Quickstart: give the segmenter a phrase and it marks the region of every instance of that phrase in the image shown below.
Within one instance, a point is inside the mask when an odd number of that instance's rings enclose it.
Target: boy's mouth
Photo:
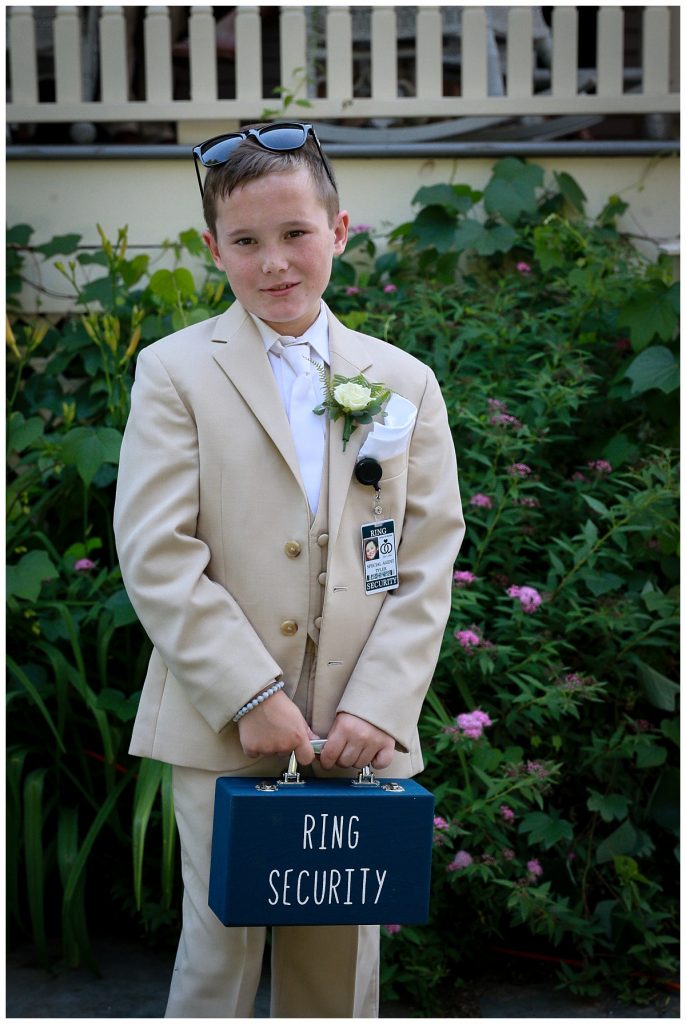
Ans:
[[[288,292],[297,286],[297,282],[292,282],[288,283],[284,283],[267,288],[262,290],[270,294],[282,294]]]

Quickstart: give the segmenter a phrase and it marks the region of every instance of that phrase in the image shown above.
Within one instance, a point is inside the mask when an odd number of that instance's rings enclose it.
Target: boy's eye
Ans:
[[[246,237],[236,239],[235,244],[239,246],[244,246],[252,244],[254,242],[254,238]]]
[[[300,237],[305,235],[305,231],[299,229],[295,229],[288,232],[287,237],[291,238],[295,238]]]

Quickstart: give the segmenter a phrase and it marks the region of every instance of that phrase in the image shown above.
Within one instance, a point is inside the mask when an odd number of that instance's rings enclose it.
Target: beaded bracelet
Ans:
[[[244,705],[233,717],[232,721],[236,723],[246,714],[268,698],[276,693],[284,687],[284,681],[282,680],[273,684]]]

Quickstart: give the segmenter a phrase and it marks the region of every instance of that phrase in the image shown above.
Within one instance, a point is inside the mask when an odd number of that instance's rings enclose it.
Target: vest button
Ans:
[[[318,578],[318,582],[323,586],[325,585],[327,577],[327,572],[323,572],[319,574]]]
[[[322,623],[322,618],[323,617],[319,616],[318,617],[314,619],[314,626],[319,630],[321,629]]]
[[[322,533],[317,539],[317,543],[320,547],[324,547],[328,544],[329,536],[327,533]]]
[[[286,555],[290,558],[296,558],[300,555],[301,551],[301,544],[296,541],[288,541],[284,546],[284,550]]]
[[[293,636],[298,630],[298,624],[293,620],[286,620],[280,625],[280,630],[283,635],[289,636]]]

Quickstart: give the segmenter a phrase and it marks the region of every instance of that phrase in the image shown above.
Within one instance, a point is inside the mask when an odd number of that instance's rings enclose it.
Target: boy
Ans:
[[[184,885],[183,926],[166,1015],[170,1017],[251,1017],[265,939],[265,928],[224,928],[207,906],[214,786],[219,775],[277,776],[291,753],[314,774],[350,774],[367,763],[386,776],[409,777],[423,768],[416,724],[436,661],[450,606],[451,571],[463,533],[454,451],[441,394],[431,370],[399,348],[344,328],[321,301],[335,257],[345,249],[349,218],[339,207],[335,181],[311,126],[289,123],[252,128],[207,142],[193,150],[208,228],[204,236],[216,266],[225,271],[237,301],[224,314],[165,338],[140,352],[119,470],[115,528],[122,572],[131,600],[154,645],[133,734],[131,753],[172,763]],[[271,1016],[377,1017],[379,926],[273,928]],[[358,426],[343,444],[344,416],[332,422],[312,411],[323,399],[316,363],[349,379],[361,374],[391,390],[387,421]],[[361,526],[393,520],[398,549],[396,589],[367,583]],[[355,476],[361,451],[382,468],[378,492]],[[310,739],[328,737],[316,766]],[[203,188],[198,162],[208,167]]]

